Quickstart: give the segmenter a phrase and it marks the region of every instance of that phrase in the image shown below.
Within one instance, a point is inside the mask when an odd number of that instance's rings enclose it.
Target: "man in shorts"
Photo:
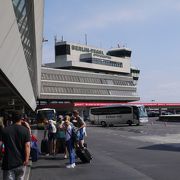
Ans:
[[[83,119],[79,116],[79,112],[76,110],[74,110],[73,113],[74,120],[73,118],[72,122],[75,127],[77,127],[78,131],[79,131],[78,146],[80,146],[82,149],[84,146],[84,138],[85,134],[84,129],[86,126],[86,125]]]
[[[2,130],[2,140],[4,144],[5,148],[5,152],[3,158],[2,166],[3,174],[3,180],[16,180],[16,179],[20,180],[24,180],[24,176],[25,168],[28,165],[30,153],[30,134],[28,128],[24,127],[22,124],[22,114],[18,112],[15,112],[13,116],[13,125],[7,127]]]

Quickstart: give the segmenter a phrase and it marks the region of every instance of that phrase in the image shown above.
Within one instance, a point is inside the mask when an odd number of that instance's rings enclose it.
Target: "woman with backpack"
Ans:
[[[58,121],[56,125],[57,129],[56,136],[56,151],[57,155],[59,153],[64,153],[64,157],[66,160],[67,156],[67,151],[65,137],[65,131],[63,127],[64,122],[63,120],[63,116],[61,115],[59,115],[59,117]]]

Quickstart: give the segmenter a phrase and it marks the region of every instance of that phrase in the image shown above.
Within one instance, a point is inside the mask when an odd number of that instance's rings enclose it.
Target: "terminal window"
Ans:
[[[55,48],[55,54],[56,56],[61,55],[65,55],[69,54],[70,56],[70,45],[65,45],[67,44],[63,45],[56,45]]]

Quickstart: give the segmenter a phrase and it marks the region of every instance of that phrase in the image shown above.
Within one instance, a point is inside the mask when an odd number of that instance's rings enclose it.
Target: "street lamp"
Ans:
[[[42,40],[43,44],[44,42],[48,42],[48,40],[44,38]]]

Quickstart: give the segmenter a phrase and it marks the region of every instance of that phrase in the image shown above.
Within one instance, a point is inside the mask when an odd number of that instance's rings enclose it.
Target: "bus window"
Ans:
[[[55,109],[45,108],[43,109],[38,109],[37,112],[37,119],[38,123],[42,123],[44,119],[49,119],[47,120],[53,119],[51,120],[56,120],[56,110]]]
[[[147,117],[147,112],[144,106],[139,106],[138,109],[139,113],[139,117]]]

